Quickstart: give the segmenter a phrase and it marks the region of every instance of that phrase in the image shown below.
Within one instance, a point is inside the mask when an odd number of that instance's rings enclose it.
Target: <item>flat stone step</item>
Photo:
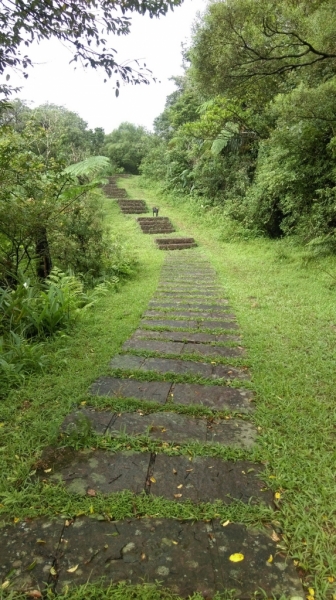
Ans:
[[[272,504],[273,495],[258,476],[264,471],[263,465],[244,460],[233,462],[211,457],[194,457],[191,461],[189,456],[170,456],[163,454],[154,454],[129,451],[114,453],[102,450],[87,451],[89,450],[78,451],[63,448],[46,448],[40,461],[44,467],[36,470],[38,476],[51,481],[62,482],[69,492],[84,496],[90,491],[99,492],[106,495],[127,490],[139,495],[143,491],[150,495],[165,498],[172,501],[184,502],[189,500],[196,503],[221,501],[225,504],[231,504],[235,499],[245,503],[261,503]]]
[[[218,304],[214,304],[210,303],[206,304],[201,304],[202,300],[191,301],[188,299],[184,299],[177,302],[175,301],[153,300],[149,302],[148,306],[154,308],[166,310],[164,309],[176,308],[174,307],[178,306],[178,308],[183,310],[188,309],[198,311],[209,310],[217,310],[215,311],[227,310],[229,309],[227,300],[221,299]]]
[[[109,397],[117,399],[134,398],[140,401],[153,402],[163,405],[169,403],[173,405],[177,404],[181,404],[185,406],[194,406],[199,405],[215,411],[229,410],[244,413],[248,413],[254,410],[252,401],[253,399],[252,391],[241,389],[222,386],[217,386],[193,384],[173,384],[169,382],[143,381],[132,379],[122,379],[106,376],[102,376],[90,387],[89,391],[90,395]],[[153,367],[156,371],[154,362]]]
[[[246,381],[250,380],[250,373],[246,367],[239,368],[226,365],[218,365],[187,360],[175,359],[145,357],[129,355],[117,355],[110,361],[110,367],[114,369],[127,370],[153,371],[162,374],[167,374],[169,373],[183,375],[193,375],[209,379],[239,380]]]
[[[233,590],[231,598],[240,599],[256,597],[261,589],[265,591],[265,597],[278,597],[283,596],[300,600],[305,598],[299,578],[292,563],[278,552],[276,544],[271,538],[272,530],[257,531],[235,523],[230,523],[225,528],[219,520],[188,522],[175,519],[129,519],[121,521],[99,521],[83,516],[71,520],[57,519],[48,521],[40,518],[1,528],[0,537],[0,575],[4,581],[7,574],[11,573],[12,589],[21,592],[38,589],[44,593],[48,579],[55,584],[57,594],[61,594],[73,586],[104,580],[106,586],[123,581],[133,584],[154,583],[158,580],[173,593],[185,598],[197,593],[206,598],[213,598],[218,591]],[[233,565],[230,557],[240,551],[245,559]],[[56,577],[48,574],[55,562]],[[13,574],[13,564],[21,565]],[[276,558],[269,563],[269,556]],[[34,569],[28,568],[36,562]]]
[[[235,314],[226,312],[207,311],[179,310],[173,310],[166,312],[161,311],[157,310],[147,310],[144,314],[145,317],[166,317],[177,318],[182,317],[186,319],[198,320],[207,319],[207,320],[216,319],[235,320]]]
[[[146,229],[142,229],[142,232],[145,234],[167,234],[172,233],[175,231],[174,228],[165,228],[161,227],[157,226],[159,227],[153,227]]]
[[[202,329],[219,329],[234,330],[238,329],[238,325],[233,321],[228,320],[226,321],[212,321],[204,320],[199,322],[191,320],[183,320],[155,319],[144,319],[140,322],[142,326],[146,326],[153,327],[153,326],[169,328]]]
[[[61,425],[61,431],[69,434],[80,429],[83,419],[90,423],[93,431],[99,435],[109,435],[113,437],[124,433],[131,436],[146,435],[152,439],[164,442],[179,443],[185,443],[196,441],[200,443],[209,444],[219,443],[223,445],[248,449],[253,447],[257,434],[256,428],[250,422],[237,419],[211,419],[200,418],[169,412],[162,412],[147,414],[136,412],[119,414],[112,412],[95,410],[94,408],[81,408],[67,416]]]
[[[159,249],[167,251],[172,250],[178,250],[189,249],[197,246],[197,244],[195,243],[183,243],[179,244],[176,243],[172,244],[166,244],[162,245],[158,244]]]
[[[166,340],[177,341],[187,341],[195,343],[201,343],[218,342],[222,343],[231,342],[241,343],[241,337],[234,335],[218,334],[220,335],[205,333],[199,333],[175,331],[155,331],[144,329],[145,330],[139,329],[133,333],[132,339],[137,339],[137,338]]]
[[[174,354],[178,355],[189,354],[196,354],[201,356],[220,357],[242,357],[245,353],[243,348],[239,347],[235,347],[213,346],[209,344],[202,343],[198,343],[154,340],[147,340],[136,337],[135,339],[130,339],[123,344],[123,350],[129,350],[129,349],[150,351],[165,354]]]

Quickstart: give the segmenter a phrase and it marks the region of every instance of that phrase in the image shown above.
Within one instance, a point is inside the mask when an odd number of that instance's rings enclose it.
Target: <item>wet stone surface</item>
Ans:
[[[240,357],[244,355],[243,349],[239,348],[226,347],[216,346],[207,345],[202,343],[194,344],[196,343],[186,343],[183,348],[182,354],[195,354],[203,356],[234,357]]]
[[[144,319],[140,322],[142,326],[147,326],[151,327],[156,326],[156,327],[175,328],[195,329],[199,327],[197,321],[188,320],[180,320],[158,319]]]
[[[239,380],[250,380],[250,373],[246,367],[239,368],[226,365],[215,365],[208,363],[204,363],[197,361],[193,361],[176,359],[135,357],[127,355],[116,355],[110,363],[110,367],[115,369],[130,370],[128,358],[137,359],[137,366],[132,367],[144,371],[154,371],[162,374],[171,373],[193,375],[206,378],[230,380],[238,379]]]
[[[170,413],[163,412],[159,413],[154,413],[147,415],[141,415],[138,413],[124,413],[117,417],[109,428],[107,433],[113,436],[114,432],[124,432],[130,435],[141,435],[148,434],[151,438],[162,441],[181,443],[189,441],[198,441],[202,443],[206,443],[207,431],[207,421],[175,413]]]
[[[219,386],[207,386],[196,384],[180,384],[176,383],[172,390],[174,403],[185,405],[198,405],[218,411],[225,410],[237,411],[243,413],[248,413],[253,411],[254,407],[252,402],[253,394],[248,390]]]
[[[228,446],[240,447],[247,449],[251,449],[254,445],[257,435],[256,429],[250,422],[237,419],[231,419],[227,420],[214,420],[208,423],[207,430],[207,442],[212,443],[217,443]]]
[[[87,422],[89,422],[93,431],[100,435],[104,435],[113,417],[113,413],[106,411],[97,411],[93,408],[81,408],[69,415],[65,418],[61,426],[61,432],[65,432],[69,435],[73,431],[80,430],[81,426]]]
[[[110,377],[100,377],[91,387],[89,391],[91,395],[114,397],[115,398],[135,398],[139,400],[146,400],[164,404],[167,398],[171,385],[169,382],[150,382],[125,379],[121,379]]]
[[[155,483],[151,483],[150,494],[181,502],[189,500],[195,503],[221,501],[225,504],[229,504],[234,500],[239,500],[245,503],[256,501],[272,504],[272,494],[269,490],[265,491],[265,484],[256,476],[264,470],[260,465],[246,461],[231,462],[215,458],[201,457],[195,457],[191,460],[185,456],[167,456],[163,454],[158,454],[155,460],[153,472]]]
[[[35,589],[43,591],[46,587],[47,583],[52,581],[50,570],[53,565],[58,553],[58,548],[64,524],[63,519],[35,519],[37,520],[21,521],[14,526],[10,525],[0,528],[0,585],[7,581],[11,582],[10,589],[24,591]]]
[[[220,335],[205,333],[184,332],[178,331],[154,331],[143,329],[145,330],[138,329],[133,333],[132,339],[137,339],[141,338],[148,339],[163,339],[173,341],[180,341],[197,343],[218,342],[226,343],[227,342],[241,342],[241,336],[220,334]]]
[[[73,451],[65,465],[62,457],[62,462],[59,466],[56,458],[48,467],[52,469],[51,473],[44,473],[43,478],[56,482],[64,483],[67,490],[72,493],[82,495],[94,495],[98,492],[108,494],[125,490],[138,494],[144,491],[150,457],[149,453],[122,452],[116,454],[99,450],[84,450],[82,451]]]
[[[140,350],[147,350],[152,352],[156,352],[166,354],[181,354],[184,344],[180,342],[159,341],[151,340],[146,340],[137,338],[135,339],[131,339],[123,344],[123,350],[131,349]]]

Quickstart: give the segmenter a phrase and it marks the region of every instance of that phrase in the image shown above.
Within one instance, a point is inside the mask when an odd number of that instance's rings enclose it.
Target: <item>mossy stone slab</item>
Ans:
[[[120,379],[106,376],[108,377],[100,377],[91,387],[89,391],[90,395],[104,396],[118,398],[135,398],[139,400],[153,401],[162,404],[164,404],[167,398],[171,385],[169,382],[141,381],[130,379]]]
[[[172,389],[174,403],[190,406],[194,406],[198,405],[218,411],[225,410],[237,411],[243,413],[248,413],[253,411],[253,406],[252,402],[253,396],[252,391],[222,386],[217,386],[194,384],[182,384],[176,383]]]

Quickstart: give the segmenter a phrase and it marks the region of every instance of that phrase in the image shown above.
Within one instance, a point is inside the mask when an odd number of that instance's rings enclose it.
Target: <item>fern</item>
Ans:
[[[93,176],[100,173],[106,169],[110,165],[110,161],[107,157],[103,156],[92,156],[77,163],[68,166],[64,171],[64,173],[77,177],[82,176]]]

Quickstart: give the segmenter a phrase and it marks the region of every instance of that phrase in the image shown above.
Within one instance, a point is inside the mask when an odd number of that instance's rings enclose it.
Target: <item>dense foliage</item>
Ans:
[[[228,0],[212,2],[196,24],[191,48],[184,53],[188,66],[183,78],[176,79],[177,89],[167,100],[164,112],[155,121],[156,142],[142,164],[142,172],[147,177],[163,181],[166,188],[189,194],[204,208],[218,206],[230,226],[226,230],[275,237],[294,234],[306,242],[336,251],[336,136],[336,16],[333,0],[300,1],[286,0]]]
[[[112,172],[120,173],[124,172],[132,174],[138,174],[138,169],[143,158],[147,155],[152,144],[152,136],[144,127],[134,125],[130,123],[124,122],[116,129],[109,134],[105,136],[105,142],[103,148],[103,154],[109,157],[111,161],[111,166]]]

